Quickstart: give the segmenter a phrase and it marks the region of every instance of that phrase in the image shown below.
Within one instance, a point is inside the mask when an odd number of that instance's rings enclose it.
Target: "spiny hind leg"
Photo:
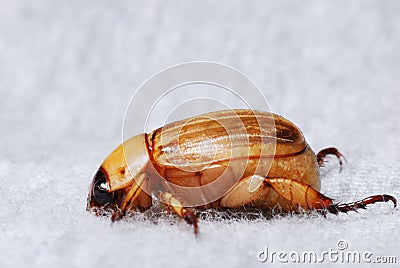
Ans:
[[[248,205],[253,201],[257,201],[259,198],[263,198],[265,191],[269,188],[274,190],[279,194],[275,196],[280,196],[284,199],[290,201],[295,204],[297,204],[307,209],[315,208],[316,209],[323,209],[332,204],[332,199],[326,197],[318,192],[308,185],[297,181],[284,178],[267,178],[257,175],[254,175],[241,179],[238,184],[223,197],[220,202],[221,206],[226,207],[233,208]],[[270,199],[272,195],[268,195]]]
[[[325,210],[332,204],[333,200],[330,198],[325,196],[317,191],[309,185],[298,181],[286,178],[267,178],[264,180],[264,184],[274,189],[279,195],[285,199],[306,209],[310,209]]]
[[[346,213],[349,211],[357,211],[357,209],[366,209],[366,205],[373,204],[379,202],[387,202],[392,201],[395,208],[397,205],[397,200],[393,196],[384,194],[382,195],[376,195],[365,198],[361,200],[345,204],[334,204],[329,206],[328,209],[329,212],[334,214],[338,214],[338,212],[341,212]]]
[[[362,200],[345,204],[333,204],[333,199],[325,196],[317,191],[309,185],[302,183],[298,181],[285,178],[266,178],[264,182],[266,185],[270,186],[280,195],[286,199],[303,207],[309,209],[315,209],[319,211],[323,214],[327,212],[337,214],[340,212],[346,213],[349,211],[357,211],[357,209],[365,209],[367,205],[379,202],[385,202],[392,201],[395,208],[397,204],[397,200],[393,196],[387,195],[376,195],[368,197]]]
[[[168,210],[175,213],[185,220],[188,224],[193,225],[194,229],[194,234],[197,235],[198,233],[198,223],[197,225],[198,220],[195,214],[192,210],[183,207],[182,203],[170,193],[168,192],[164,192],[160,194],[160,200]]]

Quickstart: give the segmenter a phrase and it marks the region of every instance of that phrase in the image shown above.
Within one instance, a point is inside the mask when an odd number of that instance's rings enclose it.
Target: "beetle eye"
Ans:
[[[114,192],[108,192],[106,177],[104,173],[100,168],[99,170],[95,176],[95,182],[93,186],[93,199],[101,205],[109,204],[116,200],[116,196]]]

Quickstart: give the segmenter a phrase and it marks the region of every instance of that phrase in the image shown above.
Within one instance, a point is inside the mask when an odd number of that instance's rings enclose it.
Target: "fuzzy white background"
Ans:
[[[85,211],[87,193],[93,175],[101,162],[121,141],[123,115],[133,92],[151,75],[171,65],[194,60],[216,61],[235,67],[252,78],[264,92],[273,111],[290,119],[300,127],[314,151],[331,145],[340,148],[349,161],[340,175],[334,160],[322,172],[322,192],[340,201],[351,201],[373,194],[388,193],[400,198],[400,104],[400,3],[395,1],[199,1],[13,1],[1,0],[0,5],[0,180],[0,267],[247,267],[272,265],[257,261],[257,253],[267,247],[271,250],[296,251],[337,249],[336,242],[346,239],[349,250],[370,251],[375,255],[395,255],[400,263],[400,212],[390,204],[378,204],[358,213],[324,217],[308,215],[281,217],[266,221],[200,222],[201,236],[196,239],[186,223],[171,224],[167,219],[155,224],[145,220],[122,222],[111,225],[108,218],[98,218]],[[324,266],[337,265],[325,260]]]

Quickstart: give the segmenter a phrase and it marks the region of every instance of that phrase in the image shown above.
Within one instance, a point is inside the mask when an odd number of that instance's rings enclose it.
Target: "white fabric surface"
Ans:
[[[399,210],[388,204],[371,205],[368,210],[336,216],[291,216],[264,221],[200,222],[200,238],[193,237],[191,228],[184,223],[171,224],[166,219],[157,224],[146,221],[128,221],[111,225],[108,219],[95,217],[85,211],[87,193],[93,175],[101,162],[121,141],[122,120],[129,99],[135,90],[151,75],[171,65],[192,60],[209,60],[231,65],[251,77],[263,91],[273,111],[290,119],[302,129],[310,145],[315,151],[328,146],[337,146],[349,161],[340,175],[334,160],[322,172],[322,192],[341,202],[356,200],[372,194],[388,193],[400,198],[399,165],[400,105],[400,3],[396,1],[226,1],[196,1],[190,2],[168,1],[0,1],[0,88],[1,92],[0,193],[0,267],[189,267],[244,267],[271,265],[257,261],[257,253],[266,246],[271,250],[314,250],[318,252],[336,247],[337,240],[345,239],[351,250],[370,251],[377,255],[395,255],[400,262]]]

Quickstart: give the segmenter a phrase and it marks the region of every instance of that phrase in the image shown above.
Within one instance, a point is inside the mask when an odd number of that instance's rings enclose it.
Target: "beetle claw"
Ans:
[[[124,212],[120,210],[116,210],[113,214],[111,218],[111,221],[114,222],[120,220],[125,216],[125,212]]]
[[[320,167],[324,167],[324,163],[326,163],[325,157],[328,155],[332,155],[336,156],[339,162],[339,166],[340,166],[339,170],[339,174],[342,170],[343,165],[343,161],[347,162],[347,160],[344,156],[338,149],[333,147],[329,147],[322,150],[317,154],[317,162],[319,166]]]
[[[198,220],[195,214],[191,211],[187,211],[184,215],[184,219],[188,224],[193,225],[194,229],[194,233],[197,237],[198,233],[198,223],[197,225]]]

